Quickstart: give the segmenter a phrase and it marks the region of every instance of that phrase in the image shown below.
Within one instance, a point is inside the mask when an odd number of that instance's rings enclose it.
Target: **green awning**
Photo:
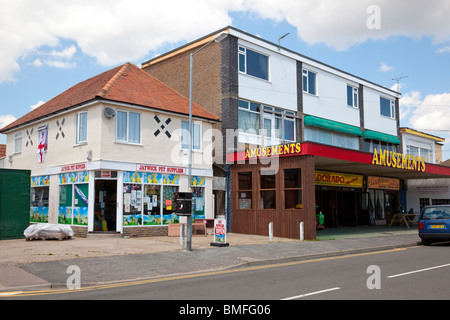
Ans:
[[[314,126],[323,128],[335,131],[337,131],[350,134],[359,136],[363,136],[362,131],[357,127],[341,123],[312,116],[308,115],[307,114],[304,118],[304,124],[308,126]]]
[[[370,130],[365,130],[364,135],[364,139],[369,139],[378,140],[390,143],[396,144],[400,144],[400,139],[396,136],[386,134]]]

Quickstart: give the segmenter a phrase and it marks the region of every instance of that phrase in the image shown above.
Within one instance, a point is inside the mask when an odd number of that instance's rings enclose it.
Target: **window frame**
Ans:
[[[354,86],[350,84],[347,84],[347,102],[347,106],[350,107],[357,109],[359,108],[359,88]],[[352,104],[350,105],[348,102],[349,102],[349,98],[351,98]],[[351,97],[349,95],[349,89],[351,89]]]
[[[76,144],[83,144],[87,143],[88,131],[87,125],[88,123],[88,111],[83,111],[76,114]],[[80,138],[81,134],[81,129],[80,131],[81,124],[82,124],[80,119],[82,114],[84,114],[86,115],[85,122],[84,135],[85,133],[85,139],[83,140]]]
[[[14,154],[17,154],[22,152],[23,136],[22,131],[21,131],[14,134]]]
[[[253,191],[254,193],[253,186],[253,172],[251,171],[241,171],[237,173],[236,177],[237,181],[237,209],[240,210],[252,210],[254,205],[253,202]],[[240,180],[239,178],[240,174],[249,174],[250,178],[250,189],[241,188]],[[250,200],[250,204],[249,208],[241,208],[239,199]],[[241,198],[242,193],[246,194],[245,198]],[[249,194],[249,197],[247,197],[247,194]]]
[[[192,124],[193,137],[192,138],[192,150],[195,151],[201,151],[202,149],[202,123],[199,121],[193,121]],[[189,150],[189,140],[186,145],[184,142],[183,142],[185,138],[189,139],[189,121],[186,121],[182,120],[181,129],[182,129],[181,140],[181,149],[184,150]],[[198,139],[198,147],[196,148],[195,140]],[[188,129],[184,129],[184,124],[186,124]],[[198,132],[198,137],[195,133]],[[196,127],[198,128],[196,132],[196,128]]]
[[[277,195],[277,182],[279,178],[279,174],[277,172],[273,172],[269,170],[265,171],[261,170],[259,174],[259,186],[258,190],[259,194],[259,202],[258,206],[260,210],[275,210],[279,207],[277,207],[279,200],[278,202]],[[274,194],[274,203],[272,207],[267,208],[266,205],[267,197],[263,196],[264,195],[262,194],[268,192],[273,192]],[[264,189],[262,183],[263,178],[262,177],[264,176],[273,176],[273,187],[268,187],[266,185]]]
[[[238,72],[255,78],[258,79],[270,82],[270,56],[267,54],[265,54],[256,50],[240,45],[238,45]],[[247,51],[251,51],[253,53],[258,54],[262,56],[267,58],[267,78],[256,75],[248,72],[248,56]],[[242,65],[243,62],[243,67]]]
[[[380,96],[380,116],[395,120],[396,119],[395,110],[395,100]],[[382,100],[387,100],[389,104],[389,115],[383,114],[383,105]]]
[[[284,209],[287,210],[294,210],[303,209],[303,179],[302,168],[284,168],[283,171],[283,182],[284,202]],[[286,195],[286,191],[295,191],[299,192],[300,197],[300,201],[301,202],[296,205],[300,204],[302,208],[291,208],[287,207],[286,199],[287,199]],[[288,170],[296,170],[298,171],[300,176],[299,179],[299,186],[292,187],[288,186],[287,188],[286,183],[286,171],[290,171]]]
[[[247,100],[239,99],[238,104],[238,129],[242,130],[243,133],[255,135],[267,139],[271,139],[283,141],[295,142],[297,133],[296,122],[296,115],[294,111],[287,110],[269,106]],[[252,129],[244,130],[239,123],[239,112],[246,112],[256,115],[258,126],[254,133]],[[292,133],[292,140],[286,138],[286,123],[287,121],[292,123],[293,132]],[[269,119],[271,127],[269,128],[265,128],[264,121]],[[266,134],[270,131],[270,136]],[[281,128],[277,127],[281,124]],[[262,122],[262,129],[261,126],[261,120]],[[244,107],[244,103],[247,105]]]
[[[318,89],[317,72],[304,68],[302,70],[302,90],[303,92],[314,96],[318,96]],[[314,93],[310,92],[310,74],[313,74],[314,76]],[[306,89],[305,86],[305,79],[306,81]]]
[[[116,112],[116,142],[123,143],[138,145],[141,145],[142,137],[142,120],[141,113],[118,109]],[[139,141],[137,142],[131,142],[130,139],[130,114],[134,114],[139,116]],[[119,120],[119,114],[121,113],[125,113],[126,115],[126,139],[124,140],[119,139],[118,135],[119,131],[119,126],[118,128]]]

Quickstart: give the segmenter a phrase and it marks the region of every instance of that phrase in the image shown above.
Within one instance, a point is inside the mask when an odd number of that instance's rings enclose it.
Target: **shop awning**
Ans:
[[[400,141],[398,137],[396,136],[386,134],[370,130],[365,130],[364,135],[364,139],[369,139],[378,140],[390,143],[396,144],[400,144]]]
[[[304,124],[308,126],[314,126],[323,128],[331,130],[345,133],[359,136],[363,136],[362,131],[357,127],[341,123],[312,116],[308,115],[307,114],[304,118]]]

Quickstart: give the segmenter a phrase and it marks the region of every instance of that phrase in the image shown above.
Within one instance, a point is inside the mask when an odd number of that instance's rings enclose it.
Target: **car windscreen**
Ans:
[[[422,219],[425,220],[449,219],[450,219],[450,207],[428,207],[430,208],[425,208],[422,215]]]

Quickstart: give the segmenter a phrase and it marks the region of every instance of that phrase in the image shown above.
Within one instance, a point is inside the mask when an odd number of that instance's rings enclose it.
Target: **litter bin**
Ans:
[[[192,215],[192,193],[190,192],[178,192],[178,194],[175,200],[176,204],[175,213],[180,216],[188,216]]]

